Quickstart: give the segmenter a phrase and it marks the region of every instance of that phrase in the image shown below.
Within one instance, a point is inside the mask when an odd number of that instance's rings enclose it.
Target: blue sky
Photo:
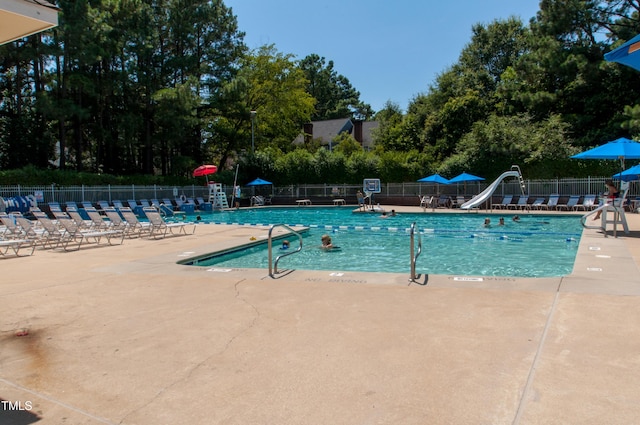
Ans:
[[[405,111],[413,96],[425,93],[438,75],[457,62],[460,52],[471,39],[471,27],[477,23],[488,24],[494,20],[517,16],[526,24],[538,11],[539,0],[394,0],[224,0],[238,20],[240,30],[246,33],[245,42],[252,49],[268,44],[274,44],[279,52],[292,54],[299,60],[312,53],[333,61],[336,72],[346,77],[354,88],[360,92],[362,101],[369,104],[377,111],[389,100],[397,104]]]

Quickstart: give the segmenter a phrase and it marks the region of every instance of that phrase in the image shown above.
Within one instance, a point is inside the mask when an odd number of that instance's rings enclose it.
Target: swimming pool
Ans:
[[[303,233],[303,247],[302,252],[283,258],[277,267],[295,269],[408,273],[410,268],[410,227],[414,221],[422,239],[423,251],[416,263],[417,273],[492,276],[533,277],[547,277],[568,275],[572,270],[582,229],[579,218],[574,216],[520,214],[520,222],[511,221],[512,211],[505,215],[505,226],[497,226],[499,215],[460,213],[443,214],[423,213],[402,213],[394,217],[380,218],[378,214],[366,213],[353,213],[351,207],[286,208],[274,207],[220,212],[201,215],[202,222],[254,225],[282,224],[308,226],[310,231]],[[268,251],[266,243],[192,261],[193,265],[208,267],[241,268],[268,268]],[[341,250],[330,252],[319,249],[322,234],[329,234]],[[488,228],[483,226],[485,217],[490,217],[495,224]],[[283,252],[274,244],[274,257]],[[295,237],[292,241],[292,249],[296,247]]]

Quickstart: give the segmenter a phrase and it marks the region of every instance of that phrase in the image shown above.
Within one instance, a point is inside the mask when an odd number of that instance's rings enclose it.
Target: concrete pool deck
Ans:
[[[182,258],[232,246],[265,236],[268,228],[248,226],[199,225],[196,234],[159,240],[132,239],[119,246],[86,248],[70,253],[38,249],[32,257],[0,259],[0,424],[11,424],[432,424],[634,424],[640,416],[640,340],[637,326],[640,321],[640,214],[627,214],[631,233],[616,238],[585,229],[572,275],[560,278],[524,279],[432,275],[418,283],[408,283],[409,274],[297,271],[273,280],[264,269],[202,269],[174,264]],[[397,212],[422,210],[409,207],[396,207]]]

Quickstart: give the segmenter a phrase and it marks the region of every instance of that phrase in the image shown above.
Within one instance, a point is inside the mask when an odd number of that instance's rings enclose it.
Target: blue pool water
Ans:
[[[279,269],[288,268],[315,270],[362,271],[408,273],[410,269],[410,226],[415,222],[421,236],[423,251],[417,262],[417,273],[490,276],[545,277],[568,275],[572,270],[582,229],[578,217],[551,215],[547,216],[520,214],[520,222],[511,221],[512,212],[492,215],[469,213],[439,214],[423,213],[402,213],[395,217],[381,218],[377,213],[353,213],[351,207],[287,208],[274,207],[200,214],[202,222],[254,225],[283,224],[309,226],[310,230],[303,235],[303,250],[299,253],[283,258],[278,265]],[[197,266],[233,268],[268,268],[268,254],[266,244],[255,246],[197,261]],[[341,250],[334,252],[327,252],[319,249],[322,234],[329,234]],[[491,218],[492,226],[487,228],[482,225],[486,216]],[[274,257],[283,253],[274,242]],[[505,217],[505,226],[498,226],[498,218]],[[291,250],[297,248],[297,238],[293,237]]]

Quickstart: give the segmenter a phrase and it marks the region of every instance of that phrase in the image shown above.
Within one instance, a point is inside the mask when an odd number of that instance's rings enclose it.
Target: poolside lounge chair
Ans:
[[[10,215],[5,212],[0,212],[0,222],[4,227],[4,229],[0,228],[0,236],[4,239],[19,239],[25,237],[24,231],[22,229],[16,222],[14,216]]]
[[[110,204],[106,201],[98,201],[98,205],[100,208],[100,209],[104,211],[105,209],[110,207]]]
[[[578,204],[573,207],[574,211],[582,210],[585,211],[591,210],[595,208],[596,199],[596,195],[585,195],[582,202]]]
[[[264,206],[265,204],[264,198],[262,196],[258,195],[254,196],[253,195],[250,199],[250,206]]]
[[[580,195],[571,195],[568,200],[566,204],[558,204],[556,207],[557,210],[571,210],[578,204],[580,197]]]
[[[110,224],[110,229],[115,230],[119,230],[123,232],[125,236],[131,238],[140,236],[140,230],[133,225],[123,219],[119,212],[113,207],[108,207],[103,210],[109,220]]]
[[[212,204],[211,202],[207,202],[202,198],[204,197],[197,197],[196,200],[197,204],[197,208],[201,211],[212,211]]]
[[[41,211],[32,211],[32,213],[44,230],[43,236],[44,238],[43,242],[43,246],[51,248],[55,248],[68,236],[67,232],[48,217],[47,214]]]
[[[31,249],[28,255],[32,255],[35,249],[36,245],[35,241],[27,239],[0,239],[0,257],[6,257],[10,249],[12,250],[14,255],[17,257],[26,256],[20,254],[20,251],[24,249]]]
[[[517,203],[510,203],[508,207],[511,209],[512,206],[513,208],[514,209],[526,209],[528,206],[528,199],[529,197],[525,195],[521,195],[518,199]]]
[[[534,202],[529,206],[533,209],[534,209],[538,210],[541,209],[544,204],[545,200],[545,198],[543,197],[539,197],[534,200]]]
[[[512,203],[513,195],[505,195],[500,203],[495,205],[494,204],[495,208],[502,209],[507,209],[509,205],[513,204]]]
[[[31,221],[33,220],[28,219],[18,212],[14,212],[10,214],[13,215],[17,225],[19,225],[24,233],[26,239],[32,240],[36,243],[46,247],[46,231],[42,228],[35,225],[36,222]]]
[[[541,206],[541,209],[549,210],[552,209],[556,209],[560,196],[559,194],[551,194],[553,195],[549,195],[549,199],[548,199],[547,203]]]
[[[457,195],[455,199],[452,199],[451,206],[452,208],[456,208],[463,204],[465,201],[465,197],[461,195]]]
[[[431,197],[426,195],[420,197],[420,207],[425,208],[429,207],[431,206],[434,199],[431,195]]]
[[[145,234],[150,234],[152,227],[150,222],[143,222],[139,221],[137,217],[129,207],[124,207],[118,211],[123,217],[128,224],[130,233],[135,234],[141,236]],[[147,208],[152,208],[151,206]]]
[[[185,228],[187,224],[192,224],[194,223],[174,222],[169,223],[165,221],[157,210],[152,207],[145,207],[143,210],[151,225],[150,237],[156,239],[165,238],[168,234],[175,235],[187,235],[186,228]],[[193,232],[195,232],[195,224],[194,226]]]
[[[450,208],[452,204],[451,199],[449,196],[444,195],[440,195],[438,199],[438,205],[436,205],[440,208]]]
[[[71,206],[67,206],[66,213],[56,211],[53,215],[57,218],[70,218],[75,221],[78,226],[82,229],[89,229],[95,226],[91,219],[85,220],[80,214],[77,208]]]
[[[58,246],[61,246],[65,251],[74,250],[79,250],[83,244],[95,244],[95,246],[99,246],[104,239],[108,245],[113,245],[119,240],[119,244],[122,244],[124,239],[124,234],[122,231],[114,230],[83,230],[71,219],[67,218],[63,218],[58,221],[66,231],[66,236],[59,242]]]
[[[109,220],[104,220],[103,216],[93,207],[86,207],[85,210],[93,224],[93,228],[98,229],[105,230],[112,229],[112,222]]]
[[[142,217],[144,217],[143,206],[139,205],[137,201],[135,200],[127,200],[127,202],[129,206],[135,215]]]
[[[175,211],[174,205],[173,205],[172,201],[168,198],[163,198],[162,201],[163,204],[169,208],[170,208]]]

